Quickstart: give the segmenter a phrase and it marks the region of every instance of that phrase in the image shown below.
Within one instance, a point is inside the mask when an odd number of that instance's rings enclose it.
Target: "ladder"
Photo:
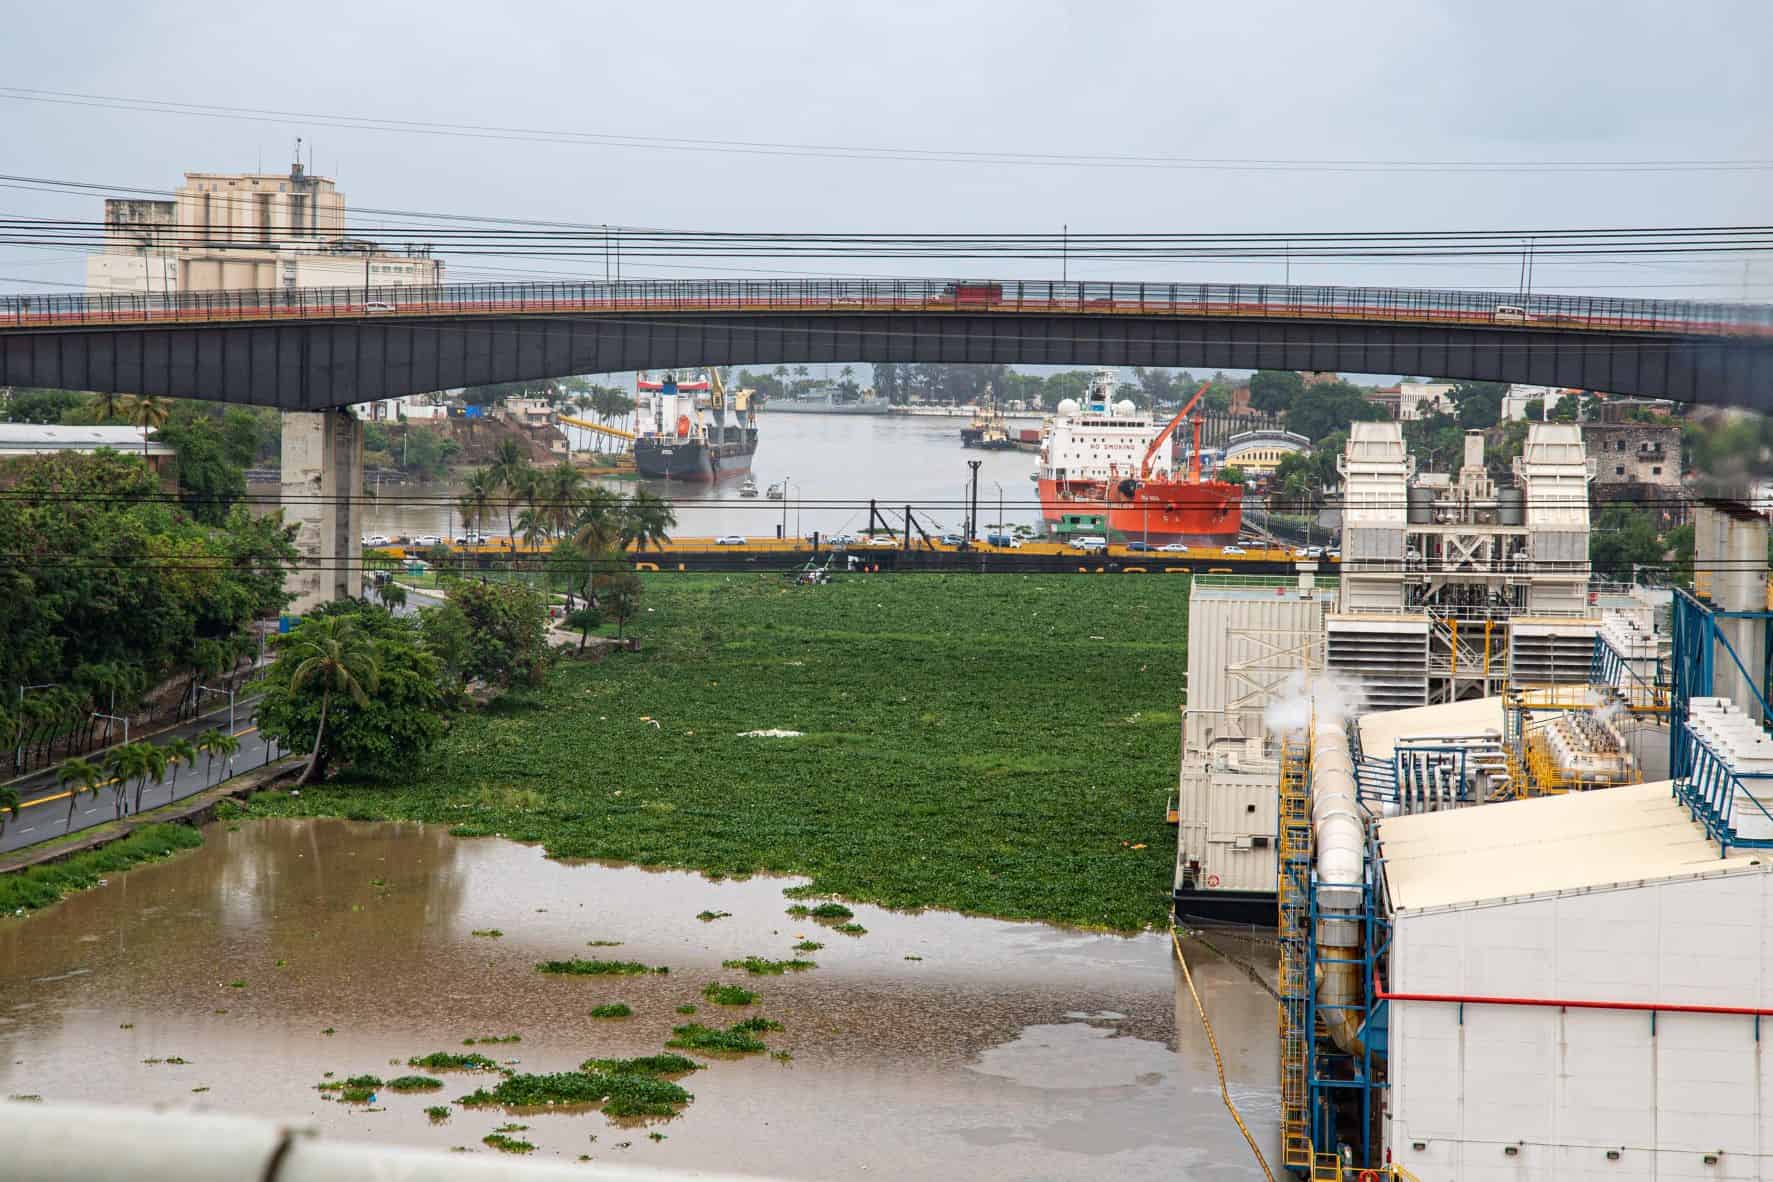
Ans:
[[[1280,948],[1279,975],[1283,1164],[1290,1169],[1313,1170],[1314,1157],[1308,1124],[1308,1063],[1311,1032],[1306,1029],[1307,1002],[1311,985],[1307,971],[1307,948],[1311,935],[1309,919],[1312,842],[1307,780],[1309,759],[1303,741],[1290,739],[1282,741],[1278,807],[1279,819],[1277,901]]]

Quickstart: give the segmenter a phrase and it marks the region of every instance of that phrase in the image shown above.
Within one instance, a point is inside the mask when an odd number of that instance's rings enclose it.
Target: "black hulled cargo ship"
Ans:
[[[709,483],[748,472],[759,440],[754,414],[752,391],[743,388],[728,395],[716,371],[711,371],[709,379],[679,383],[670,372],[657,382],[642,377],[636,386],[642,397],[641,430],[633,446],[637,472],[643,478]]]

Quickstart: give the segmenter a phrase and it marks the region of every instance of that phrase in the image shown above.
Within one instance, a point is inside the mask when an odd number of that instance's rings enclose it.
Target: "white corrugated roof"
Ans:
[[[15,423],[0,423],[0,453],[29,454],[67,450],[90,450],[106,447],[124,451],[131,450],[139,452],[143,446],[143,431],[140,427],[124,425],[70,425]],[[147,453],[163,455],[173,454],[170,446],[150,439]]]
[[[1385,819],[1378,826],[1392,908],[1401,911],[1587,889],[1773,864],[1758,851],[1743,851],[1726,859],[1672,793],[1670,780],[1652,783]]]
[[[1363,754],[1383,759],[1390,759],[1397,739],[1423,735],[1461,735],[1493,730],[1500,735],[1504,727],[1502,697],[1490,697],[1437,705],[1369,713],[1357,719]]]

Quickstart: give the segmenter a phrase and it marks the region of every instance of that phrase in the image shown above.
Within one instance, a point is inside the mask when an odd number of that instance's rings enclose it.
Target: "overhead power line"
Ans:
[[[305,127],[327,127],[396,134],[668,152],[1007,167],[1176,170],[1208,172],[1403,173],[1426,174],[1469,173],[1535,174],[1741,173],[1773,170],[1773,158],[1544,160],[1228,158],[1098,153],[1066,153],[964,149],[847,143],[812,143],[663,136],[628,132],[525,127],[226,105],[26,87],[0,87],[0,100],[221,120],[270,122]]]

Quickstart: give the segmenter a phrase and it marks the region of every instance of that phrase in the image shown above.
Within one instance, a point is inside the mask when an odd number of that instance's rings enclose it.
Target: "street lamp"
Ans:
[[[787,536],[786,531],[789,487],[791,476],[785,474],[782,481],[782,521],[780,529],[780,535],[785,541]]]
[[[18,688],[18,698],[20,706],[20,720],[19,741],[15,750],[14,761],[14,767],[15,771],[21,770],[24,757],[24,732],[22,724],[23,705],[25,693],[29,690],[59,687],[61,683],[39,683],[35,684],[21,684]]]
[[[1000,536],[1007,533],[1004,520],[1004,491],[1001,482],[993,480],[999,495],[999,510],[997,526],[997,530]]]
[[[200,694],[205,693],[224,695],[228,698],[228,708],[229,712],[228,725],[229,734],[232,734],[235,724],[235,711],[236,691],[233,687],[223,688],[208,687],[201,685],[197,687]]]

